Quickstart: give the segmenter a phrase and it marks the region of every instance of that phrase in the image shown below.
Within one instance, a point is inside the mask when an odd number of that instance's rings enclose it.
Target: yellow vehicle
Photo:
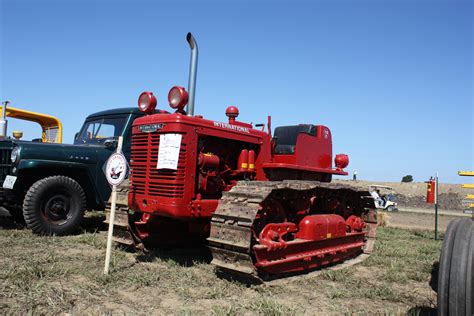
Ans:
[[[42,129],[42,133],[41,138],[41,142],[54,143],[62,143],[62,125],[59,119],[52,116],[31,111],[24,110],[16,108],[9,106],[6,107],[6,113],[3,113],[3,106],[0,106],[3,118],[7,117],[24,120],[35,122],[39,124]],[[13,135],[16,138],[22,138],[22,133],[14,130]]]

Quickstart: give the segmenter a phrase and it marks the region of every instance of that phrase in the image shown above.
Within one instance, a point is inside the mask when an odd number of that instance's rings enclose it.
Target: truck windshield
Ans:
[[[74,143],[78,144],[82,144],[86,143],[91,144],[102,144],[105,140],[117,137],[121,135],[126,122],[127,117],[106,117],[104,118],[97,118],[91,119],[86,121],[80,131],[76,136]]]

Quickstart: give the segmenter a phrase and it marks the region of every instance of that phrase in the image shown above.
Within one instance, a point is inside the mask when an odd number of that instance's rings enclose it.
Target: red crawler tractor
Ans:
[[[194,100],[197,63],[197,44],[189,33],[187,39],[191,49],[189,93],[182,87],[173,87],[168,94],[169,105],[176,111],[171,114],[151,114],[137,119],[133,122],[130,185],[127,216],[120,215],[116,240],[126,243],[159,244],[182,242],[207,241],[213,256],[212,264],[227,272],[252,276],[303,271],[345,260],[371,250],[375,235],[376,219],[375,206],[369,191],[362,191],[350,186],[331,183],[332,175],[348,175],[343,169],[349,164],[348,155],[340,154],[335,156],[335,168],[332,167],[332,144],[330,128],[322,125],[304,124],[276,127],[272,136],[269,116],[266,132],[264,124],[254,126],[237,120],[239,110],[233,106],[226,108],[227,122],[216,122],[194,114]],[[139,106],[144,112],[152,113],[157,103],[153,93],[145,92],[140,95]]]

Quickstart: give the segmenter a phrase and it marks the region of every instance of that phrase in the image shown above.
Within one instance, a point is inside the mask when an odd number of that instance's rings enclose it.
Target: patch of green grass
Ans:
[[[403,263],[401,262],[395,262],[397,263],[393,263],[386,269],[384,271],[379,277],[379,279],[385,281],[389,283],[395,283],[406,284],[408,280],[408,276],[405,272],[401,272],[403,271]]]
[[[343,268],[345,269],[335,270],[327,270],[323,271],[320,275],[320,279],[321,278],[335,282],[345,282],[349,279],[351,279],[354,275],[354,270],[353,270],[349,268]]]
[[[126,284],[127,283],[133,286],[140,287],[150,287],[158,285],[161,278],[161,275],[151,267],[146,267],[145,269],[133,270],[132,273],[127,274]]]
[[[434,232],[430,230],[420,230],[422,231],[417,230],[412,233],[416,236],[428,239],[434,239]],[[444,238],[444,234],[443,232],[439,232],[438,234],[438,238],[442,240]]]
[[[218,281],[220,282],[216,282],[208,287],[208,288],[204,293],[203,297],[201,298],[212,299],[219,299],[229,297],[233,295],[233,293],[237,293],[237,292],[242,290],[242,285],[234,282],[229,282],[221,280]]]
[[[399,266],[401,272],[407,272],[412,269],[421,270],[427,273],[431,271],[431,264],[438,259],[441,245],[441,242],[428,238],[419,235],[419,232],[415,232],[392,228],[387,228],[383,229],[379,229],[377,242],[376,243],[375,251],[368,259],[363,262],[363,266],[377,266],[381,268],[391,267],[393,261],[397,261],[401,263]]]
[[[319,284],[318,288],[329,298],[336,300],[347,300],[353,298],[395,302],[407,302],[421,299],[410,292],[410,285],[414,282],[428,285],[433,263],[438,260],[441,242],[433,239],[429,235],[418,232],[391,228],[378,229],[378,236],[374,253],[361,264],[335,271],[322,271],[318,277],[321,282],[330,282]]]
[[[22,302],[21,303],[10,306],[11,310],[16,312],[42,310],[47,310],[51,313],[57,313],[61,311],[70,309],[73,305],[73,301],[69,300],[61,283],[49,283],[41,281],[30,286],[24,287],[22,291],[15,297]]]
[[[78,236],[75,240],[76,242],[87,245],[91,246],[97,249],[103,249],[104,247],[105,242],[106,242],[104,238],[100,238],[98,233],[96,232],[98,231],[95,231],[91,233],[87,232],[84,232]]]
[[[260,296],[253,300],[247,304],[242,306],[243,308],[262,315],[291,315],[296,314],[297,310],[296,309],[279,303],[274,299],[266,297]]]
[[[438,260],[441,242],[433,240],[431,235],[398,229],[385,228],[379,229],[375,252],[361,264],[338,270],[328,270],[317,273],[282,279],[260,286],[250,286],[218,278],[209,262],[208,253],[197,250],[157,250],[147,255],[136,254],[114,249],[109,276],[103,276],[105,249],[105,232],[87,232],[81,235],[65,237],[41,237],[33,235],[27,230],[0,231],[0,242],[8,246],[0,248],[0,309],[6,313],[24,314],[29,312],[37,314],[69,312],[72,308],[79,314],[86,307],[93,307],[85,313],[138,310],[148,313],[233,315],[242,314],[281,315],[302,313],[306,310],[335,313],[358,311],[365,312],[377,311],[386,305],[405,311],[408,306],[422,306],[430,304],[424,294],[409,292],[414,284],[419,288],[427,287],[433,262]],[[371,301],[377,303],[379,307],[372,307]]]
[[[234,306],[222,306],[216,305],[218,306],[212,306],[211,310],[210,311],[210,315],[217,316],[229,316],[238,315],[239,313],[239,309]]]
[[[414,281],[419,282],[427,282],[429,281],[429,277],[426,272],[422,271],[414,270],[410,270],[412,271],[407,272],[407,278]]]
[[[61,261],[59,256],[53,251],[49,251],[30,256],[24,253],[17,253],[13,261],[2,262],[2,268],[0,271],[0,297],[7,298],[13,298],[16,303],[10,305],[8,309],[15,313],[20,313],[25,310],[34,310],[38,308],[45,308],[54,313],[71,307],[71,302],[65,293],[64,284],[62,280],[66,280],[72,273],[71,268]]]
[[[327,297],[331,299],[344,298],[350,296],[350,294],[347,289],[338,285],[336,286],[332,285],[332,286],[328,288],[326,293]]]
[[[339,298],[344,299],[363,298],[375,300],[385,300],[394,302],[398,302],[402,299],[391,287],[386,285],[387,284],[373,282],[373,283],[363,282],[360,281],[356,282],[349,282],[349,283],[333,285],[327,292],[327,296],[331,299],[335,299]]]
[[[398,301],[398,298],[396,294],[391,288],[384,284],[378,284],[376,285],[369,285],[363,286],[357,294],[359,294],[361,298],[362,297],[370,299],[377,299],[393,301]]]

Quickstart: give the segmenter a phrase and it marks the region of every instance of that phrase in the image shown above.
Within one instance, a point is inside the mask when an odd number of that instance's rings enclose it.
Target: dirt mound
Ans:
[[[398,202],[400,207],[423,208],[433,209],[433,205],[426,203],[426,193],[427,187],[426,183],[422,182],[403,183],[399,182],[391,182],[359,181],[343,180],[337,179],[333,182],[348,183],[361,187],[368,188],[369,185],[374,184],[388,186],[394,188]],[[463,208],[462,201],[468,192],[468,190],[461,188],[461,184],[447,184],[439,183],[439,205],[441,209],[448,210],[462,210]]]

